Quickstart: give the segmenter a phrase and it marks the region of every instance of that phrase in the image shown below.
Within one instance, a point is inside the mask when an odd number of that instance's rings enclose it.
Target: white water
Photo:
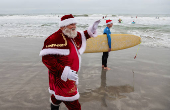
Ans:
[[[170,48],[170,17],[169,15],[157,15],[158,17],[159,16],[159,19],[156,19],[156,15],[143,15],[139,15],[136,19],[136,16],[128,15],[107,15],[106,19],[109,19],[113,20],[113,24],[114,24],[113,28],[111,30],[112,34],[131,34],[139,36],[142,38],[142,45],[144,45],[154,47],[163,47]],[[45,38],[47,37],[59,29],[59,25],[60,17],[63,15],[3,15],[1,16],[0,17],[0,37],[13,37],[34,38]],[[76,15],[77,17],[76,18],[78,22],[77,26],[77,30],[81,31],[87,29],[89,25],[91,25],[95,20],[102,19],[101,23],[99,25],[98,30],[98,34],[102,34],[103,33],[103,29],[106,27],[105,22],[105,20],[101,18],[106,15],[100,14],[94,14],[92,15]],[[123,23],[118,23],[119,18],[123,19]],[[131,24],[132,20],[136,22],[136,24]]]

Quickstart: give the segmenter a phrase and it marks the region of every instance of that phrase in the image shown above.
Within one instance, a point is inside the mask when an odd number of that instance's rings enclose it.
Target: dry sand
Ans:
[[[81,96],[79,100],[82,106],[82,110],[170,110],[170,49],[164,48],[155,48],[140,46],[140,48],[136,59],[133,58],[135,55],[139,46],[136,46],[128,49],[110,52],[108,61],[108,65],[111,69],[110,71],[106,71],[101,68],[101,59],[102,53],[86,54],[82,54],[82,62],[81,71],[77,74],[79,74],[79,83],[78,88]],[[50,110],[50,106],[49,99],[50,95],[48,92],[48,77],[47,68],[43,65],[41,61],[41,57],[38,56],[43,44],[44,39],[11,38],[0,38],[0,106],[0,110]],[[64,104],[62,104],[59,110],[67,110]]]

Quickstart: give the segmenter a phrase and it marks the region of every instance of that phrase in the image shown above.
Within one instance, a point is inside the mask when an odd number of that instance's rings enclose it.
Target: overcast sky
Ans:
[[[84,14],[110,14],[170,14],[170,0],[0,0],[0,14],[38,14],[57,13],[61,13]]]

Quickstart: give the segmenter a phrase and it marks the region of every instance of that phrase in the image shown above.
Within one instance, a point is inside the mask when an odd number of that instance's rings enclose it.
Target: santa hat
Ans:
[[[113,23],[112,20],[108,19],[110,20],[106,20],[106,24],[110,24]]]
[[[63,15],[65,16],[61,17],[61,20],[59,26],[60,27],[66,26],[74,23],[77,23],[76,19],[74,18],[72,14],[68,15]]]

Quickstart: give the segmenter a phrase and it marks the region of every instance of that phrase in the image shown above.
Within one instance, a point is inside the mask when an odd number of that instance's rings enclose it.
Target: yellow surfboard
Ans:
[[[141,40],[141,38],[139,36],[127,34],[111,34],[111,51],[113,51],[129,48],[137,45],[140,44]],[[92,53],[103,52],[107,52],[109,48],[108,44],[107,35],[98,35],[97,37],[88,39],[87,40],[86,48],[85,53]]]

